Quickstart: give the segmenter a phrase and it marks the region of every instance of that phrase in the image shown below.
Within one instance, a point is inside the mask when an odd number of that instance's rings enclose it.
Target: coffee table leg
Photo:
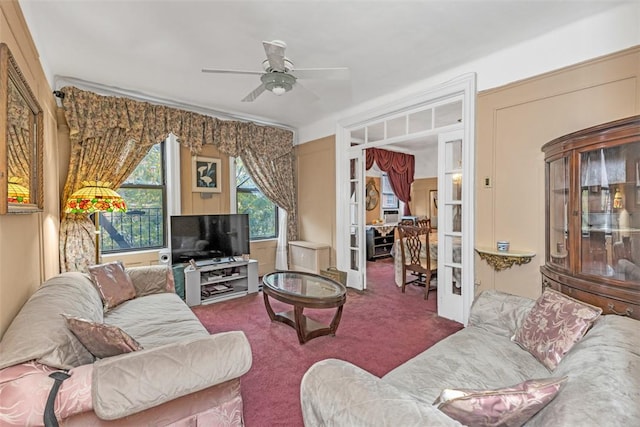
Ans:
[[[267,293],[263,292],[263,295],[266,309],[268,313],[270,320],[272,321],[276,320],[276,316],[269,302],[269,299]]]
[[[306,319],[303,313],[303,307],[299,306],[294,306],[294,313],[295,323],[296,327],[295,327],[298,337],[300,344],[304,344],[306,341],[307,332],[306,329]]]
[[[341,316],[344,305],[340,305],[338,308],[330,325],[330,334],[335,337],[335,334],[339,325],[341,318]]]

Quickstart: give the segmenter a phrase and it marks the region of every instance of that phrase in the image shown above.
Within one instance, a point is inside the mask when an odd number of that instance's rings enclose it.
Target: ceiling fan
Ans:
[[[304,87],[298,83],[298,79],[314,78],[337,79],[345,79],[349,78],[349,72],[348,68],[314,68],[294,69],[294,65],[292,61],[285,56],[286,43],[279,40],[262,41],[267,58],[262,64],[263,71],[252,71],[225,69],[212,69],[208,68],[202,69],[202,72],[210,73],[260,75],[261,84],[244,98],[243,97],[242,102],[252,102],[267,89],[274,94],[279,96],[292,90],[294,86]]]

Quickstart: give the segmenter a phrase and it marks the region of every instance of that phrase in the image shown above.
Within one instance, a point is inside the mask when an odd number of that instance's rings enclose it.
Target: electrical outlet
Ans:
[[[491,188],[491,186],[492,186],[490,177],[487,176],[483,178],[483,183],[485,188]]]

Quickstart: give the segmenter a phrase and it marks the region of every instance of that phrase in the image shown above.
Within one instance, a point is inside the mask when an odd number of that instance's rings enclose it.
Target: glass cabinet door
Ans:
[[[580,195],[581,235],[579,240],[580,248],[581,269],[582,273],[627,281],[640,282],[640,214],[640,194],[640,142],[580,152]]]
[[[549,163],[549,192],[549,244],[551,247],[547,251],[550,255],[550,262],[559,267],[568,269],[570,266],[570,259],[569,255],[570,247],[568,239],[569,233],[568,223],[569,219],[568,215],[569,197],[569,166],[567,157],[563,157]]]

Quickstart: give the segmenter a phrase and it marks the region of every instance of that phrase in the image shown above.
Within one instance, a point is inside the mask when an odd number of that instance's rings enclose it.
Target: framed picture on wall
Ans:
[[[433,228],[437,228],[438,206],[438,194],[437,190],[429,190],[429,216],[431,220],[431,225]]]
[[[192,159],[192,192],[221,192],[221,159],[193,156]]]

